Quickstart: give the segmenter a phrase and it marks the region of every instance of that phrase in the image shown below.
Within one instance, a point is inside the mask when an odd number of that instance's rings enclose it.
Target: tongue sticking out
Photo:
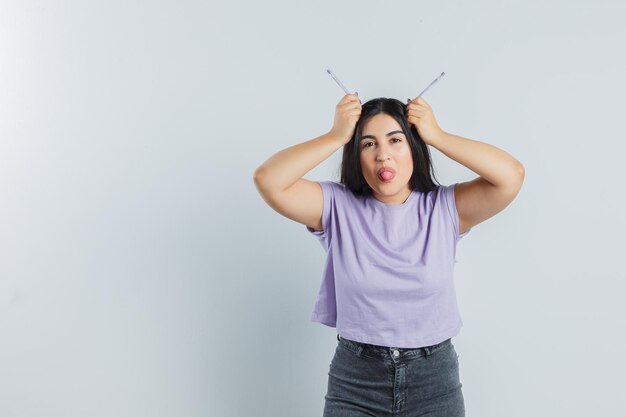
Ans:
[[[380,178],[387,181],[392,179],[395,175],[393,172],[388,171],[384,171],[378,176],[382,177]]]

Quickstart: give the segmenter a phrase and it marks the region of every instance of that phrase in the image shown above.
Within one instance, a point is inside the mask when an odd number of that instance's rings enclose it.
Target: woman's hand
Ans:
[[[414,100],[407,99],[406,113],[408,122],[415,126],[422,140],[427,144],[432,146],[433,145],[442,138],[445,133],[439,126],[432,111],[431,107],[425,100],[420,97]]]
[[[336,106],[333,126],[330,132],[341,138],[344,144],[348,143],[351,139],[355,129],[356,124],[361,114],[362,107],[357,93],[353,94],[346,94]]]

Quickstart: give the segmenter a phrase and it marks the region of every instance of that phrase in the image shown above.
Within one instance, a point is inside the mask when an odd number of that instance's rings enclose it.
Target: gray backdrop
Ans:
[[[282,217],[263,202],[253,183],[253,170],[278,150],[319,136],[331,129],[335,106],[344,94],[325,71],[327,67],[364,100],[380,96],[412,99],[444,70],[447,74],[424,96],[444,131],[499,146],[524,163],[527,178],[519,195],[503,212],[479,225],[459,243],[455,276],[464,327],[454,341],[458,353],[468,416],[616,416],[623,411],[625,306],[623,161],[626,149],[623,128],[626,60],[623,53],[625,5],[617,1],[342,1],[293,2],[289,1],[18,1],[0,2],[0,416],[321,416],[330,362],[336,345],[335,330],[309,320],[320,283],[325,253],[304,226]],[[443,184],[472,180],[477,175],[432,148],[437,178]],[[312,180],[339,180],[339,151],[304,176]]]

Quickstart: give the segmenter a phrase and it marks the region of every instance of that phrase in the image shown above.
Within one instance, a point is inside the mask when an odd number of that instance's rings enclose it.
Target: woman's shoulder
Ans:
[[[351,201],[358,200],[359,196],[355,195],[347,186],[347,185],[338,181],[328,180],[322,180],[318,182],[321,186],[325,194],[328,194],[331,198],[336,200],[340,200],[345,203]]]
[[[325,188],[334,192],[340,192],[342,193],[348,190],[344,183],[343,185],[343,183],[331,180],[319,180],[321,181],[316,181],[323,187],[321,188]]]

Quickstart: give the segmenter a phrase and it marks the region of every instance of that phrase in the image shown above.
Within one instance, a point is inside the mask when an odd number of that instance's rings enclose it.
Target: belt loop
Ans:
[[[430,347],[426,346],[428,347],[425,347],[423,348],[426,354],[426,357],[428,357],[431,353]]]
[[[340,338],[339,334],[337,334],[337,335],[337,339],[339,342]]]
[[[359,345],[357,348],[357,352],[356,353],[357,357],[360,357],[363,350],[363,346]]]

